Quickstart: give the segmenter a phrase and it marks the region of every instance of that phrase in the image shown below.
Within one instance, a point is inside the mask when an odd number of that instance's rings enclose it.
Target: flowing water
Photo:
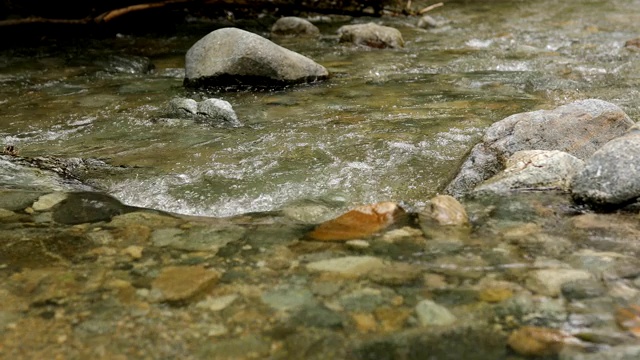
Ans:
[[[640,34],[640,16],[634,12],[637,1],[534,2],[448,3],[431,14],[444,25],[428,31],[414,27],[415,18],[355,19],[359,22],[374,21],[400,29],[407,45],[399,50],[368,50],[338,43],[335,31],[342,23],[317,23],[323,35],[320,39],[274,38],[275,42],[309,57],[328,68],[332,75],[329,81],[272,92],[201,93],[185,91],[182,86],[184,54],[193,43],[214,28],[201,25],[170,37],[128,36],[74,43],[50,42],[40,48],[4,50],[0,55],[0,143],[15,145],[24,156],[96,157],[113,164],[132,167],[129,171],[97,179],[105,190],[128,204],[190,214],[221,216],[278,209],[299,201],[322,201],[343,208],[356,204],[390,200],[418,206],[438,192],[455,173],[464,156],[491,123],[515,113],[556,106],[576,99],[600,98],[620,105],[633,118],[637,118],[639,52],[624,47],[624,42]],[[218,97],[230,102],[245,126],[238,128],[217,127],[188,121],[167,119],[166,104],[176,95],[195,98]],[[156,68],[150,74],[140,70],[140,57],[148,57]],[[251,29],[268,37],[268,25]]]
[[[348,23],[374,21],[400,29],[406,42],[404,49],[364,49],[338,43],[336,29],[347,22],[319,22],[322,38],[272,38],[276,43],[312,58],[333,73],[328,81],[275,91],[210,93],[186,90],[182,86],[185,51],[215,25],[195,22],[170,35],[127,35],[91,40],[44,40],[40,47],[0,49],[0,145],[14,145],[21,155],[96,158],[121,168],[92,170],[87,180],[127,204],[187,214],[230,218],[177,216],[125,206],[98,192],[69,193],[0,189],[0,358],[301,359],[526,359],[527,345],[548,358],[565,360],[636,359],[640,353],[640,255],[638,214],[631,211],[601,214],[576,206],[566,193],[524,193],[463,201],[472,226],[441,227],[413,212],[444,187],[488,126],[514,113],[551,108],[579,99],[598,98],[620,105],[634,121],[639,119],[640,51],[623,45],[640,34],[639,0],[553,2],[545,1],[449,2],[431,13],[442,25],[428,30],[415,28],[416,18],[354,19]],[[346,244],[306,240],[312,226],[357,204],[386,201],[400,202],[412,215],[378,234]],[[170,117],[167,102],[177,96],[201,100],[212,96],[230,101],[244,126],[232,128]],[[248,24],[251,31],[267,36],[272,21],[267,18]],[[38,182],[37,171],[22,178]],[[516,345],[507,338],[520,334]],[[147,72],[149,60],[156,68]]]

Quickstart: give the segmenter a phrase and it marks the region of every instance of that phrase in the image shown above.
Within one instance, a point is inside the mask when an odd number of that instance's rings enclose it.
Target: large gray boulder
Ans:
[[[345,42],[352,43],[356,45],[366,46],[376,48],[400,48],[404,46],[404,41],[399,30],[391,27],[383,26],[373,23],[369,23],[365,24],[345,25],[339,28],[337,32],[340,36],[340,42]]]
[[[573,198],[579,201],[604,206],[624,205],[640,198],[640,125],[634,125],[624,136],[614,139],[607,143],[586,160],[584,169],[575,176],[571,185]]]
[[[307,20],[302,18],[290,16],[291,17],[283,17],[278,19],[273,25],[271,29],[271,33],[275,35],[293,35],[316,36],[320,35],[320,31],[317,27]]]
[[[589,158],[596,150],[609,141],[624,134],[634,123],[618,106],[601,100],[589,99],[574,102],[551,110],[542,110],[512,115],[494,124],[488,128],[481,142],[474,147],[454,179],[444,191],[452,196],[461,196],[470,192],[475,186],[504,169],[507,159],[517,151],[526,150],[559,150],[570,154],[582,160]]]
[[[322,66],[310,59],[280,46],[258,35],[235,28],[223,28],[210,33],[195,43],[188,51],[185,58],[185,74],[184,85],[188,87],[214,87],[219,88],[243,86],[252,87],[261,87],[282,86],[315,81],[328,78],[328,71]]]

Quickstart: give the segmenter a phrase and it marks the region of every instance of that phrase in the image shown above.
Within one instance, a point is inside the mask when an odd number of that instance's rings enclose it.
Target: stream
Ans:
[[[444,189],[488,126],[512,114],[556,107],[577,100],[595,98],[617,104],[635,121],[640,118],[640,48],[625,47],[626,41],[640,36],[639,0],[584,1],[454,1],[430,12],[440,25],[426,30],[416,27],[417,17],[356,18],[322,17],[312,19],[322,34],[319,38],[271,37],[271,18],[222,24],[195,19],[168,35],[119,35],[103,39],[43,40],[39,47],[0,49],[0,146],[13,145],[21,157],[96,158],[119,170],[93,171],[86,180],[103,194],[46,192],[0,189],[0,321],[0,357],[82,359],[414,359],[517,360],[529,358],[573,360],[640,358],[640,222],[633,212],[599,214],[573,204],[567,195],[553,192],[463,200],[471,226],[441,229],[417,217],[367,238],[345,243],[306,240],[310,228],[360,205],[391,201],[414,214]],[[326,67],[332,76],[325,81],[270,91],[208,92],[184,89],[184,54],[198,39],[221,26],[237,26],[255,32]],[[167,104],[175,97],[224,99],[234,107],[242,127],[225,127],[170,117]],[[402,49],[369,49],[339,43],[336,31],[341,25],[371,21],[399,29],[406,43]],[[514,333],[522,329],[542,332],[524,336],[533,356],[511,344]]]
[[[78,44],[54,44],[40,48],[7,50],[0,54],[1,143],[14,145],[23,156],[95,157],[114,165],[136,168],[119,176],[106,175],[97,179],[103,189],[127,204],[193,215],[228,216],[244,213],[276,210],[300,201],[330,202],[342,210],[355,205],[383,201],[401,201],[418,207],[443,188],[488,125],[513,113],[552,108],[576,99],[597,98],[613,102],[624,109],[632,119],[637,118],[638,53],[622,45],[637,34],[636,17],[628,10],[634,3],[589,1],[576,4],[517,3],[448,5],[434,15],[443,25],[430,31],[413,27],[414,18],[385,18],[382,23],[400,29],[407,45],[401,50],[368,50],[338,43],[334,32],[342,23],[319,23],[323,37],[316,39],[274,37],[276,43],[307,56],[328,68],[333,76],[329,81],[272,92],[191,93],[182,88],[184,55],[189,46],[212,29],[201,25],[189,33],[166,38],[123,36]],[[164,121],[168,101],[177,95],[197,98],[217,97],[231,102],[244,126],[236,129],[218,128],[187,121]],[[148,58],[156,69],[144,74],[144,58]],[[254,32],[267,36],[269,27],[265,25]]]

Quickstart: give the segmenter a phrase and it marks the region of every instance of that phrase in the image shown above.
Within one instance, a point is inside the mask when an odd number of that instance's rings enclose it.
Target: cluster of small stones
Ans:
[[[640,311],[632,305],[640,299],[640,224],[637,214],[577,214],[567,195],[518,195],[462,204],[447,196],[438,196],[417,213],[409,213],[393,202],[362,206],[321,224],[297,221],[314,209],[291,207],[279,213],[223,219],[187,217],[123,206],[112,198],[84,193],[4,191],[0,201],[0,357],[15,359],[52,358],[107,358],[326,359],[419,358],[427,352],[434,358],[479,359],[517,359],[527,356],[557,356],[565,360],[640,357],[640,347],[634,330],[640,323]]]

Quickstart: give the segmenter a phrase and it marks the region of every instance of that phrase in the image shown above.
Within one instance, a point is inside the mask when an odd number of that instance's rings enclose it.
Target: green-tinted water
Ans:
[[[385,200],[402,201],[418,206],[446,185],[467,152],[488,125],[511,114],[541,108],[550,108],[576,99],[599,98],[616,103],[636,119],[638,91],[638,52],[623,47],[624,41],[638,36],[640,16],[635,14],[636,1],[583,1],[561,4],[546,1],[480,4],[447,4],[432,14],[446,24],[432,31],[414,28],[415,18],[389,18],[373,20],[400,29],[407,44],[402,50],[368,50],[339,44],[334,34],[340,23],[318,24],[324,36],[319,39],[277,38],[273,41],[310,57],[329,69],[333,76],[329,81],[275,92],[190,93],[182,88],[183,54],[196,40],[214,28],[196,30],[170,38],[133,37],[126,36],[72,45],[51,45],[36,49],[4,51],[0,56],[0,142],[15,145],[23,155],[99,157],[115,165],[136,166],[130,171],[98,179],[105,189],[126,203],[184,213],[219,216],[276,209],[303,199],[324,199],[342,207]],[[165,105],[175,96],[218,97],[231,102],[244,126],[231,129],[166,118]],[[143,67],[134,56],[147,56],[156,67],[150,74],[140,71]],[[261,34],[268,36],[266,26]]]

